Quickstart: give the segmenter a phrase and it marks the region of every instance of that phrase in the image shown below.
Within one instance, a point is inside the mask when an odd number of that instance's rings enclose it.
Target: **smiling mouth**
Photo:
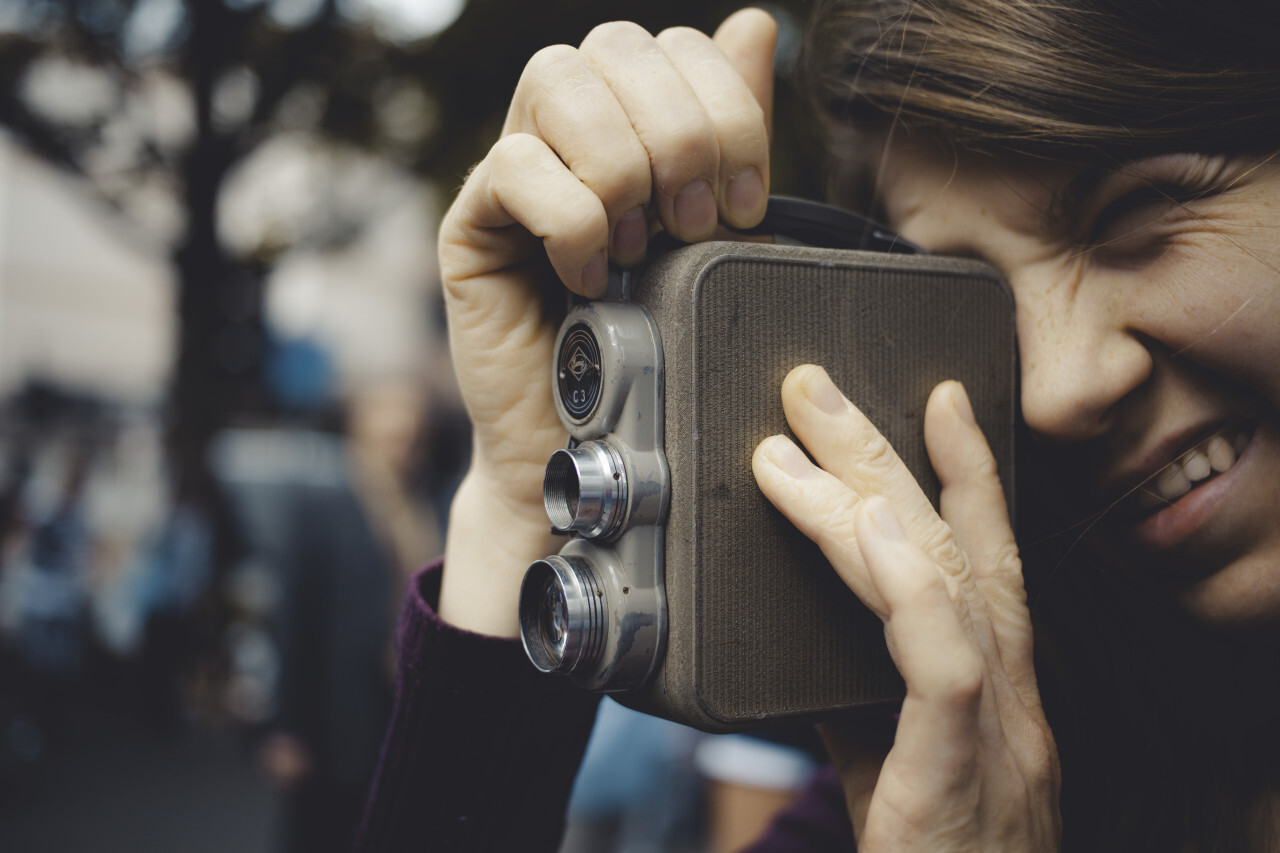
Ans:
[[[1237,426],[1222,430],[1186,452],[1133,489],[1126,503],[1139,516],[1151,515],[1175,503],[1185,495],[1233,468],[1249,441],[1253,426]]]

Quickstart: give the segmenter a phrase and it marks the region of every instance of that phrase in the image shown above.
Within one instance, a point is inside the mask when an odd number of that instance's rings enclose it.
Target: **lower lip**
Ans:
[[[1257,441],[1256,429],[1233,466],[1225,472],[1192,489],[1173,503],[1135,525],[1132,529],[1133,538],[1140,546],[1153,551],[1166,551],[1184,544],[1196,531],[1200,530],[1234,488],[1249,464]]]

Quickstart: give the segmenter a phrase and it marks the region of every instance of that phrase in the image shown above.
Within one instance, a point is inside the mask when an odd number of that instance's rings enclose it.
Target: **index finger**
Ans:
[[[926,446],[942,487],[940,502],[943,516],[970,560],[977,585],[988,610],[1005,669],[1026,707],[1038,708],[1040,703],[1033,656],[1033,635],[1019,555],[995,461],[976,422],[964,389],[957,381],[940,384],[931,395],[925,418]]]
[[[772,18],[760,10],[742,10],[723,24],[714,39],[690,28],[679,27],[666,30],[657,36],[658,43],[687,81],[712,122],[720,149],[718,207],[721,218],[735,228],[747,228],[756,225],[764,215],[769,185],[769,132],[773,77],[772,70],[777,28]]]
[[[788,423],[821,467],[833,475],[861,497],[881,495],[888,499],[912,536],[949,577],[964,582],[968,571],[967,562],[951,530],[939,516],[914,477],[886,439],[864,414],[845,398],[823,369],[814,365],[802,365],[789,372],[782,386],[783,404]]]
[[[741,77],[763,112],[767,134],[771,134],[774,76],[773,69],[778,30],[777,22],[764,10],[756,8],[745,8],[728,17],[714,33],[712,40]]]
[[[674,66],[683,74],[711,120],[719,146],[718,209],[721,218],[734,227],[745,228],[753,226],[764,216],[769,170],[767,131],[763,111],[745,82],[712,41],[700,32],[689,28],[674,28],[663,31],[656,38]]]
[[[953,530],[961,547],[975,563],[975,573],[981,579],[987,576],[1012,573],[1022,578],[1004,492],[994,458],[977,424],[966,393],[959,382],[949,381],[940,384],[931,394],[924,421],[926,448],[941,485],[940,504],[942,516]]]

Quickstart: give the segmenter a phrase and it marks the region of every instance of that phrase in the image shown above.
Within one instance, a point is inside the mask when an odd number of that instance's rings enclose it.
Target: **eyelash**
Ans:
[[[1140,231],[1160,218],[1155,216],[1139,227],[1121,235],[1111,233],[1126,217],[1153,205],[1163,205],[1175,208],[1210,195],[1211,191],[1201,187],[1195,187],[1172,182],[1165,182],[1143,186],[1121,196],[1106,206],[1093,222],[1086,238],[1088,247],[1104,248]]]

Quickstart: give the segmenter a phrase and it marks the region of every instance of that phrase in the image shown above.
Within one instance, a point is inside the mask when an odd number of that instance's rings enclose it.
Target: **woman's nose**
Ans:
[[[1139,337],[1126,328],[1116,306],[1104,300],[1088,303],[1078,289],[1069,297],[1053,290],[1032,296],[1018,294],[1018,329],[1021,364],[1023,417],[1030,428],[1050,440],[1066,442],[1085,441],[1105,433],[1110,427],[1118,403],[1141,386],[1152,372],[1152,355]]]

